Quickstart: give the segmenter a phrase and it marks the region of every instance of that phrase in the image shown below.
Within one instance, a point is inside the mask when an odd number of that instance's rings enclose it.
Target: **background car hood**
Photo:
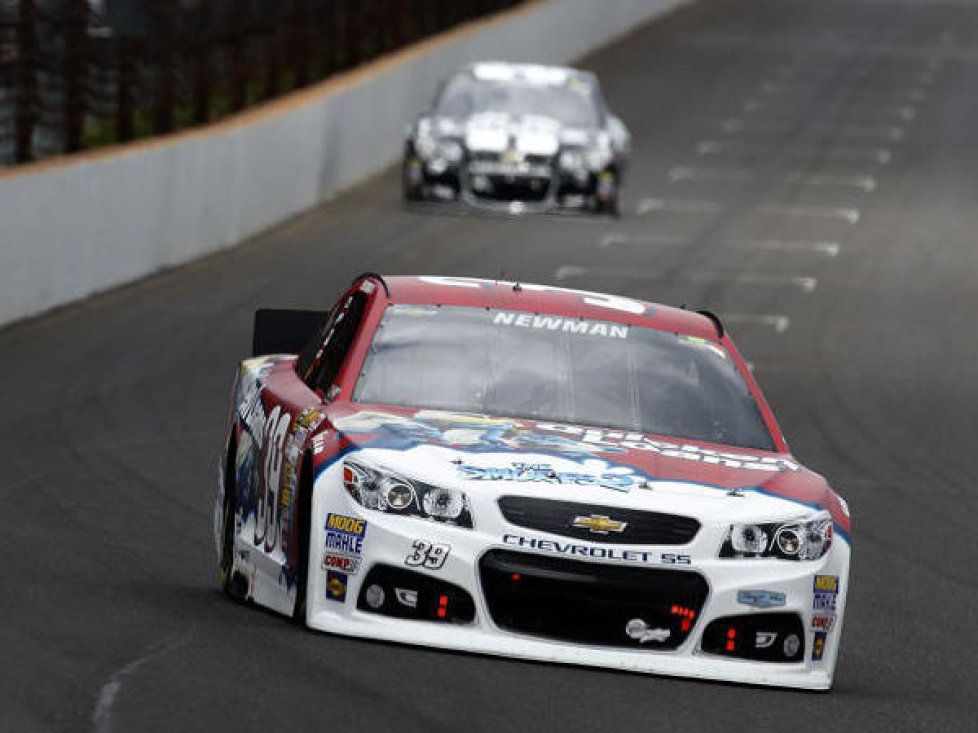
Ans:
[[[545,116],[531,115],[516,116],[505,113],[488,112],[474,115],[464,123],[464,143],[471,152],[482,152],[503,153],[511,147],[516,151],[528,155],[553,156],[559,150],[562,126],[559,121]]]
[[[719,501],[726,516],[740,506],[749,512],[753,501],[735,503],[732,499],[763,496],[780,499],[785,510],[796,511],[803,507],[827,509],[844,535],[849,534],[850,524],[847,507],[820,476],[804,468],[791,455],[716,445],[607,429],[465,413],[345,404],[331,407],[329,418],[336,431],[337,445],[320,457],[321,461],[353,451],[363,451],[385,467],[425,481],[484,485],[501,482],[512,487],[532,488],[550,484],[571,484],[609,496],[666,496],[675,491],[704,499],[694,503],[715,507]]]

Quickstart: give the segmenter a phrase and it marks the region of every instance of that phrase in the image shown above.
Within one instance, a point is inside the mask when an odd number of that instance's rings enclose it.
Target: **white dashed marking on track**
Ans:
[[[811,293],[817,288],[818,282],[817,278],[806,276],[787,276],[746,273],[728,273],[704,271],[700,272],[679,273],[676,279],[705,283],[720,282],[757,286],[790,286],[799,288],[805,293]],[[554,280],[560,282],[570,279],[588,276],[594,276],[621,279],[641,279],[656,280],[663,276],[663,270],[644,268],[590,267],[563,265],[555,270]]]
[[[891,125],[845,125],[841,127],[834,125],[823,123],[812,126],[815,131],[821,133],[832,133],[840,136],[868,138],[885,138],[893,142],[899,142],[905,138],[906,132],[903,127]]]
[[[854,188],[869,193],[876,189],[877,183],[873,176],[865,175],[842,176],[822,174],[812,174],[801,171],[793,171],[782,174],[779,178],[787,183],[799,185],[833,187]],[[669,172],[670,181],[674,184],[681,182],[698,180],[737,183],[755,181],[758,177],[754,172],[740,168],[723,169],[682,166],[674,166]]]
[[[782,334],[788,330],[791,322],[789,317],[785,315],[761,315],[739,314],[726,314],[721,317],[721,321],[728,324],[737,325],[757,325],[771,327],[778,333]]]
[[[867,175],[845,176],[810,174],[802,172],[788,172],[783,179],[787,182],[801,185],[856,188],[867,193],[873,192],[877,186],[876,179],[872,176]]]
[[[598,248],[607,248],[618,245],[632,244],[660,246],[673,246],[685,244],[688,240],[685,238],[666,235],[654,234],[646,234],[636,235],[619,232],[610,232],[601,237],[598,242]]]
[[[683,166],[676,166],[669,170],[670,181],[674,183],[687,180],[705,180],[712,181],[745,182],[752,181],[757,177],[750,171],[741,168],[737,169],[698,168]]]
[[[833,157],[857,160],[871,160],[880,165],[887,165],[892,159],[892,152],[885,148],[871,148],[836,146],[826,149],[805,145],[795,145],[777,146],[773,148],[764,145],[734,141],[712,140],[701,140],[697,146],[697,152],[699,156],[728,154],[733,155],[753,155],[770,154],[772,150],[792,154],[822,154],[827,153]]]
[[[819,253],[831,258],[837,257],[841,250],[840,243],[832,241],[811,242],[807,241],[765,240],[746,240],[738,243],[740,246],[766,250],[798,253],[803,252],[812,252]]]
[[[767,215],[789,217],[801,217],[825,219],[832,219],[844,221],[850,225],[855,225],[860,221],[861,213],[859,209],[853,208],[788,205],[772,204],[765,204],[757,207],[756,211],[761,214]]]
[[[724,208],[723,204],[714,201],[691,199],[674,199],[644,198],[639,201],[636,211],[640,215],[645,215],[654,212],[667,212],[700,215],[714,215],[720,213]]]

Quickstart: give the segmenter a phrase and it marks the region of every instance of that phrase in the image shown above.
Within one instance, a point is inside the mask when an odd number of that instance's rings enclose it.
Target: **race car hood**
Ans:
[[[503,153],[511,148],[519,153],[530,155],[552,156],[559,150],[562,126],[560,122],[546,116],[530,115],[517,116],[504,113],[488,112],[474,115],[464,123],[464,141],[467,148],[473,152]]]
[[[607,501],[659,511],[673,511],[680,502],[684,512],[704,521],[751,521],[791,519],[818,507],[829,511],[842,535],[849,535],[850,524],[847,507],[820,476],[804,468],[791,455],[727,447],[608,429],[472,414],[375,406],[347,412],[348,404],[341,414],[330,415],[338,443],[319,457],[320,462],[353,452],[376,466],[427,482],[485,492],[491,485],[515,493],[552,494],[554,488],[576,491],[582,501]]]

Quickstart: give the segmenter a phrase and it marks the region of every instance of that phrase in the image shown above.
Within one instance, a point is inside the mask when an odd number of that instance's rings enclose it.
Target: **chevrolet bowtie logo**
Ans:
[[[523,162],[524,157],[522,153],[514,149],[508,149],[503,154],[503,162],[511,164],[519,163]]]
[[[621,533],[626,527],[627,523],[622,521],[614,520],[607,516],[601,515],[591,515],[589,516],[579,516],[574,518],[572,525],[576,528],[588,529],[591,533],[598,534],[607,534],[611,532]]]

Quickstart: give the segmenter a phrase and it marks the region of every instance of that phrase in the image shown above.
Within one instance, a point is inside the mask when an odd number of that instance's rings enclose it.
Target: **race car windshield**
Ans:
[[[395,305],[388,307],[371,346],[353,397],[356,402],[428,408],[612,428],[773,451],[773,443],[754,398],[727,351],[719,344],[704,339],[613,322],[470,307]]]
[[[538,84],[514,80],[499,81],[475,79],[467,75],[459,75],[446,85],[438,101],[435,112],[439,116],[463,119],[479,113],[489,112],[502,113],[519,116],[536,115],[553,118],[568,126],[589,128],[598,126],[598,113],[587,86],[582,83],[561,85]]]

